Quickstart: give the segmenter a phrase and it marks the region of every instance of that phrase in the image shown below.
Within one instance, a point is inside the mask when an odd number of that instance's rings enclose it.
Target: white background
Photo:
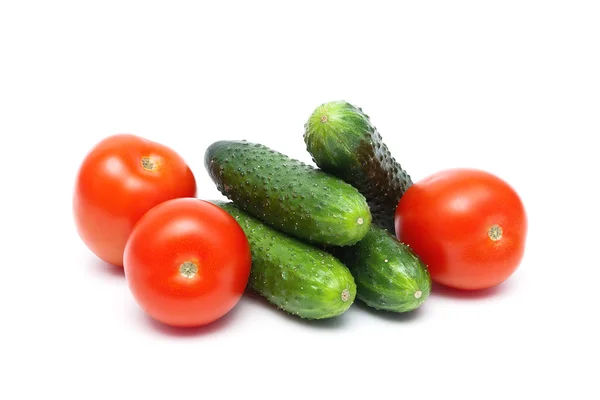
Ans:
[[[599,237],[597,137],[600,132],[600,4],[596,1],[458,1],[366,2],[261,2],[116,2],[6,1],[0,4],[0,228],[0,307],[3,326],[0,331],[1,399],[221,398],[229,394],[238,398],[526,398],[599,398],[598,375],[598,244]],[[86,152],[103,137],[125,131],[165,143],[182,154],[196,174],[201,199],[221,198],[202,166],[205,147],[217,139],[242,139],[259,142],[308,162],[302,137],[304,123],[316,105],[340,98],[364,107],[395,156],[417,181],[441,169],[460,166],[486,169],[509,181],[524,199],[530,226],[525,260],[512,278],[496,289],[475,295],[436,290],[418,312],[404,317],[373,312],[357,304],[338,320],[308,323],[286,316],[258,298],[247,296],[227,317],[203,329],[183,331],[159,326],[143,314],[128,291],[123,273],[100,262],[79,240],[72,222],[71,197],[75,173]]]

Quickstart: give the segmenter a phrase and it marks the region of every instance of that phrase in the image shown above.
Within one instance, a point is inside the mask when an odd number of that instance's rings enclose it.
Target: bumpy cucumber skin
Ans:
[[[335,101],[323,104],[316,109],[305,124],[304,139],[308,150],[316,164],[323,170],[342,179],[357,188],[366,198],[370,206],[374,223],[394,233],[394,214],[400,198],[412,184],[410,176],[393,157],[369,118],[362,110],[344,101]]]
[[[368,231],[372,219],[369,207],[363,195],[355,188],[343,181],[299,161],[290,158],[263,145],[240,141],[219,141],[211,145],[207,150],[205,156],[205,165],[211,177],[221,192],[243,210],[276,228],[291,235],[313,243],[342,246],[354,244],[363,238]]]
[[[349,268],[354,277],[357,287],[357,297],[369,306],[379,310],[398,312],[408,312],[416,309],[424,303],[429,296],[431,289],[431,281],[429,273],[425,265],[417,255],[407,246],[399,241],[384,229],[373,225],[364,239],[354,246],[342,248],[327,248]]]
[[[334,317],[343,314],[355,300],[356,290],[354,279],[347,267],[330,254],[291,237],[272,228],[242,211],[231,202],[211,201],[235,218],[244,231],[249,241],[252,255],[252,265],[249,283],[249,287],[263,296],[275,305],[291,314],[308,319],[321,319]]]

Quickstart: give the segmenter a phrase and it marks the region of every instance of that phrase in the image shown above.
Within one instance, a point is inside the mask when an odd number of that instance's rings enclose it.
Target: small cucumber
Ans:
[[[289,313],[308,319],[320,319],[338,316],[345,312],[355,300],[356,286],[353,278],[347,267],[329,253],[313,247],[274,229],[245,213],[230,202],[214,201],[212,202],[234,217],[243,229],[249,241],[252,255],[252,265],[249,283],[249,287],[263,296],[275,305]]]
[[[341,180],[303,163],[288,157],[265,146],[242,141],[220,141],[211,145],[207,150],[205,156],[205,165],[211,177],[221,192],[243,210],[276,228],[293,236],[315,243],[342,246],[354,244],[365,236],[371,223],[371,215],[369,207],[364,197],[358,190]]]
[[[357,188],[366,198],[370,206],[374,223],[394,233],[394,214],[400,198],[412,184],[411,178],[391,155],[389,150],[366,114],[360,109],[344,101],[334,101],[319,106],[306,122],[304,138],[308,151],[317,165],[324,171],[336,176]]]
[[[328,249],[343,262],[347,265],[354,277],[357,287],[357,297],[369,306],[379,310],[402,312],[412,311],[420,306],[429,296],[431,289],[431,281],[429,273],[425,265],[412,250],[382,228],[373,225],[364,239],[355,245],[350,247]]]

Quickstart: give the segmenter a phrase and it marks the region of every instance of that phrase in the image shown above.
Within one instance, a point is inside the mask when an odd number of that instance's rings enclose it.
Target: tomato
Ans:
[[[487,172],[469,169],[452,169],[437,173],[412,185],[399,201],[395,216],[396,238],[412,247],[428,266],[433,281],[454,288],[471,290],[488,288],[497,285],[510,277],[519,265],[524,254],[527,225],[526,213],[520,197],[506,182]]]
[[[145,312],[155,319],[169,325],[186,327],[199,326],[215,321],[233,308],[242,296],[248,281],[251,267],[251,255],[248,241],[242,229],[234,218],[216,205],[202,200],[186,198],[170,200],[155,207],[143,216],[135,227],[127,243],[124,256],[125,275],[130,289],[135,299]]]
[[[181,156],[171,149],[165,146],[134,135],[122,134],[108,137],[96,145],[86,156],[78,172],[76,180],[73,201],[73,209],[76,228],[83,241],[91,251],[106,262],[119,266],[123,266],[123,253],[126,242],[135,224],[143,214],[156,205],[170,199],[182,197],[194,197],[196,193],[196,182],[192,172]]]

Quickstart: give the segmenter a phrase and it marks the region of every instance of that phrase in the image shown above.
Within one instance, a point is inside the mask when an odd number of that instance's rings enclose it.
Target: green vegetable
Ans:
[[[234,217],[243,229],[249,241],[252,255],[252,264],[249,287],[259,293],[281,309],[304,318],[319,319],[334,317],[343,314],[354,301],[356,294],[356,286],[353,278],[346,266],[330,254],[273,229],[239,209],[233,203],[214,201],[212,202]]]
[[[316,164],[324,171],[333,174],[354,186],[366,197],[372,212],[373,222],[394,233],[394,214],[400,198],[412,184],[411,178],[391,155],[380,135],[362,110],[344,101],[336,101],[321,105],[313,113],[305,125],[304,139],[308,150]]]
[[[369,306],[379,310],[384,310],[398,312],[406,312],[416,309],[428,298],[431,288],[431,280],[427,268],[417,255],[407,246],[403,244],[382,228],[373,225],[364,239],[354,246],[328,249],[343,262],[347,265],[354,277],[357,287],[357,297]]]
[[[220,141],[211,145],[206,151],[205,160],[206,167],[221,193],[233,201],[238,207],[274,227],[293,236],[315,243],[341,246],[354,244],[365,236],[371,223],[371,214],[365,198],[355,188],[339,179],[259,144],[254,144],[243,141]]]

